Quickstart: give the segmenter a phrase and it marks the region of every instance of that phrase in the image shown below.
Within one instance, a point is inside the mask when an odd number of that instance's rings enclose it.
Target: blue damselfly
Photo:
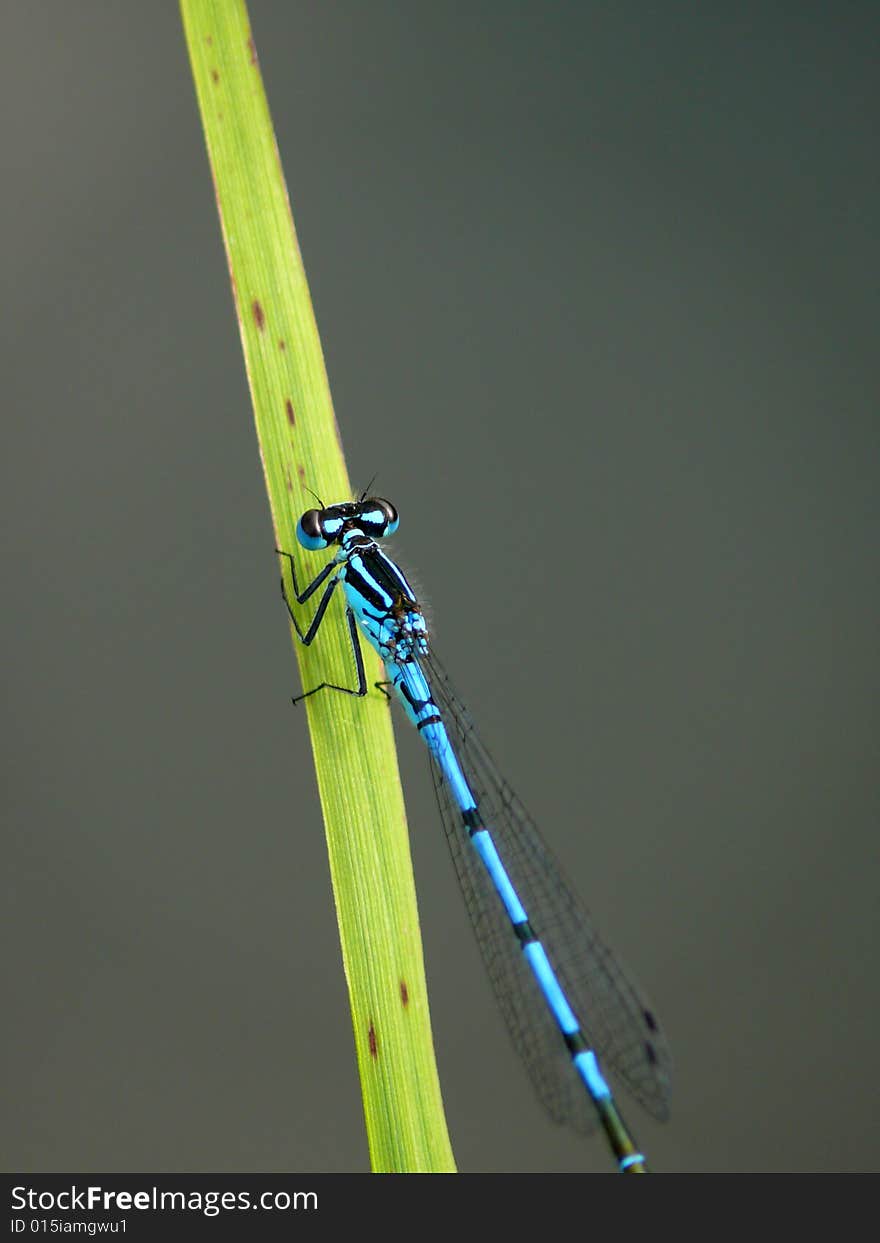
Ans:
[[[662,1120],[668,1116],[671,1062],[666,1041],[651,1008],[599,936],[587,911],[563,876],[531,817],[495,766],[430,645],[423,612],[403,572],[376,543],[395,532],[399,521],[395,507],[382,498],[362,497],[358,502],[343,502],[304,512],[297,525],[297,541],[311,552],[337,546],[337,553],[302,591],[298,589],[292,555],[278,550],[290,563],[295,601],[300,606],[323,587],[312,622],[302,630],[282,574],[282,593],[298,637],[307,646],[315,639],[337,585],[342,584],[358,683],[353,689],[325,682],[305,692],[298,700],[326,689],[363,697],[368,690],[359,637],[363,633],[383,660],[388,680],[429,749],[438,801],[453,861],[489,976],[512,1037],[543,1103],[554,1119],[586,1134],[601,1123],[621,1172],[646,1172],[646,1163],[620,1113],[598,1058],[612,1071],[651,1115]]]

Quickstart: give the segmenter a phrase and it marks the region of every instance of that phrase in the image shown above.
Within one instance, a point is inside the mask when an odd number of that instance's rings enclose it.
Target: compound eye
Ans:
[[[386,521],[384,535],[391,535],[398,529],[399,523],[399,516],[395,507],[387,500],[380,498],[375,498],[373,503],[382,511],[385,516]]]
[[[322,511],[315,509],[304,512],[297,525],[296,534],[297,539],[301,546],[311,551],[322,549],[328,546],[328,541],[323,530]]]

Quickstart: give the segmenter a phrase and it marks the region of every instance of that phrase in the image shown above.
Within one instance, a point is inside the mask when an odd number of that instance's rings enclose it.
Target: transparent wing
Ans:
[[[420,660],[430,681],[452,743],[499,854],[587,1038],[606,1070],[611,1070],[650,1114],[662,1121],[668,1117],[672,1057],[649,1003],[599,936],[590,915],[565,880],[531,817],[500,773],[476,734],[472,721],[433,652]],[[432,759],[434,785],[452,857],[483,959],[514,1043],[547,1110],[554,1119],[586,1134],[595,1127],[596,1113],[524,956],[502,905],[463,826],[460,813],[436,764]]]

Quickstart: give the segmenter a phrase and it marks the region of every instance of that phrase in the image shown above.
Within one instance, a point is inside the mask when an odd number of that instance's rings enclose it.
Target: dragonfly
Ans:
[[[545,1107],[553,1120],[588,1135],[600,1125],[621,1173],[647,1173],[648,1163],[622,1116],[602,1067],[606,1066],[650,1115],[662,1121],[668,1117],[672,1062],[666,1040],[652,1008],[599,935],[588,912],[547,847],[535,823],[492,760],[431,645],[423,610],[403,572],[378,543],[397,531],[400,516],[389,500],[364,494],[358,499],[308,509],[297,522],[296,541],[309,552],[336,548],[336,553],[300,591],[292,553],[276,549],[289,562],[294,599],[289,593],[282,566],[281,589],[296,635],[307,646],[316,638],[336,589],[341,585],[357,680],[355,688],[324,681],[293,699],[295,703],[325,690],[362,697],[369,693],[360,636],[365,637],[384,663],[387,681],[375,684],[381,690],[390,685],[427,746],[442,820],[455,869],[487,972],[514,1044]],[[321,592],[310,624],[303,629],[294,609]]]

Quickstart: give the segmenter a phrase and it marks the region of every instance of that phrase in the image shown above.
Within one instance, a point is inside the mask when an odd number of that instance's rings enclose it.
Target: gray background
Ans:
[[[664,1128],[626,1111],[659,1170],[876,1168],[877,731],[877,6],[252,3],[251,12],[353,479],[378,481],[403,514],[396,551],[426,589],[439,649],[499,757],[579,883],[606,934],[652,993],[677,1057],[673,1120]],[[105,1170],[362,1170],[367,1162],[347,1005],[304,718],[288,705],[297,684],[206,158],[176,6],[56,3],[10,6],[4,11],[2,265],[5,761],[4,897],[8,973],[3,995],[3,1168]],[[418,741],[399,729],[441,1075],[456,1155],[463,1170],[609,1169],[605,1150],[548,1124],[504,1038],[456,890]]]

